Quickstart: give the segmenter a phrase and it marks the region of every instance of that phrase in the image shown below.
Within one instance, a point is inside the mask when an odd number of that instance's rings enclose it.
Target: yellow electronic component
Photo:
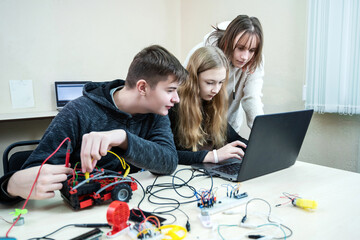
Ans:
[[[177,240],[181,240],[185,238],[187,234],[187,230],[184,227],[176,225],[164,225],[160,227],[160,228],[165,236],[163,239],[163,240],[166,239]]]
[[[89,175],[90,173],[89,172],[85,172],[85,174],[84,175],[86,180],[89,179]],[[92,157],[91,162],[93,162],[93,158]],[[89,181],[86,182],[89,183]]]
[[[293,205],[294,205],[301,208],[306,209],[316,209],[317,207],[317,202],[313,200],[303,199],[301,198],[297,198],[293,200]]]
[[[123,176],[124,176],[124,178],[128,176],[126,175],[128,175],[130,171],[130,167],[128,167]]]
[[[89,179],[89,172],[85,172],[85,179]]]

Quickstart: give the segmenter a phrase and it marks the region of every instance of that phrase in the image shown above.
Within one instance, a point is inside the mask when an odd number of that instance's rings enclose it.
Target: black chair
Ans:
[[[33,150],[29,150],[14,152],[9,158],[10,151],[16,147],[25,146],[35,145],[39,144],[40,140],[31,140],[27,141],[22,141],[16,142],[8,146],[5,150],[3,154],[3,166],[4,174],[5,174],[11,171],[18,170],[19,170],[28,157],[29,157]]]

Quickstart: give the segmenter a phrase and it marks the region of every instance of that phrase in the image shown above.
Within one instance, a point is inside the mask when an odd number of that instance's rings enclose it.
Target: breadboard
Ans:
[[[214,214],[239,206],[246,203],[249,199],[249,196],[242,198],[241,199],[225,197],[223,198],[217,199],[217,201],[214,205],[213,207],[203,209],[206,211],[211,215]]]

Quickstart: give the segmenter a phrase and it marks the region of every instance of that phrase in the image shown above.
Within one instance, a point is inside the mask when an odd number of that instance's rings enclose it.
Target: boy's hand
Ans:
[[[125,150],[127,149],[127,136],[125,130],[119,129],[121,130],[115,130],[103,132],[91,132],[87,134],[84,134],[82,139],[81,154],[80,153],[82,170],[83,173],[88,172],[92,172],[92,171],[96,165],[97,161],[101,159],[101,157],[107,155],[107,151],[111,149],[112,146],[117,146]]]
[[[45,164],[42,168],[32,193],[29,199],[35,199],[37,200],[51,198],[55,196],[55,191],[62,189],[62,184],[67,178],[67,174],[72,174],[72,169],[68,168],[63,165],[55,165]],[[30,192],[32,186],[38,173],[40,166],[32,167],[27,169],[21,170],[13,174],[8,183],[7,190],[8,194],[12,196],[19,196],[25,199],[27,198]]]

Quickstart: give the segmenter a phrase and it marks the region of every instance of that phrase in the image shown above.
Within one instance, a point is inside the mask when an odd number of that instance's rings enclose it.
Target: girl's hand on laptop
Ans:
[[[220,162],[231,158],[235,158],[241,160],[244,155],[244,150],[243,152],[242,148],[246,148],[246,144],[242,142],[237,140],[227,144],[221,148],[216,150],[217,154],[219,163]],[[204,162],[208,162],[215,163],[214,151],[209,151],[207,155],[205,157],[203,161]]]

